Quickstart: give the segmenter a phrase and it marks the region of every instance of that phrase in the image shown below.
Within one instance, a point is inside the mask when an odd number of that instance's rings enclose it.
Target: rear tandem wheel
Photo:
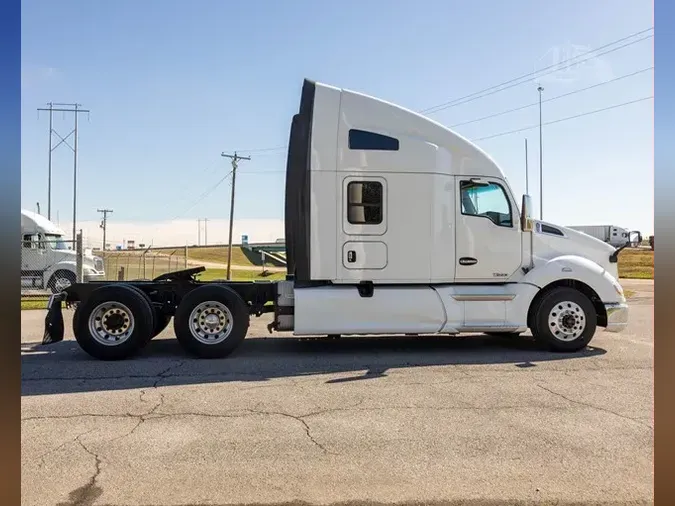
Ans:
[[[90,355],[101,360],[118,360],[127,358],[138,352],[149,340],[154,328],[154,317],[151,305],[138,291],[127,285],[108,285],[95,289],[87,300],[77,306],[73,320],[73,328],[76,340],[82,349]]]
[[[179,342],[187,352],[202,358],[222,358],[233,352],[246,337],[250,321],[249,309],[247,305],[237,293],[229,287],[220,285],[205,285],[189,292],[181,301],[174,317],[174,326],[175,334]]]

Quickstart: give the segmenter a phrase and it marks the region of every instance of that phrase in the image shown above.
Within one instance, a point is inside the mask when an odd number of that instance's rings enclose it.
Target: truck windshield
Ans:
[[[67,242],[63,240],[63,236],[59,235],[51,234],[45,234],[45,242],[48,243],[52,250],[68,250],[69,246]]]

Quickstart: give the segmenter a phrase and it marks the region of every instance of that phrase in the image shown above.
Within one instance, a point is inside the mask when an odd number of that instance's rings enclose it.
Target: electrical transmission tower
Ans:
[[[231,201],[229,224],[228,256],[227,269],[227,280],[231,280],[231,267],[232,245],[233,224],[235,193],[236,169],[237,169],[239,160],[251,160],[250,156],[247,157],[239,156],[236,151],[231,155],[225,153],[221,153],[221,156],[231,159],[232,171],[232,178]]]
[[[106,249],[106,242],[107,220],[107,216],[109,213],[113,213],[113,210],[109,209],[99,209],[96,211],[103,214],[103,218],[101,223],[101,227],[103,230],[103,243],[102,250],[105,251]]]
[[[52,152],[62,144],[66,144],[72,150],[74,155],[73,162],[73,224],[72,222],[73,235],[72,239],[75,240],[77,227],[76,225],[77,187],[78,136],[78,117],[80,113],[89,113],[90,111],[85,109],[81,109],[81,104],[54,103],[50,102],[47,108],[38,108],[38,111],[49,111],[49,147],[48,170],[48,200],[47,205],[48,217],[51,221],[51,191],[52,169]],[[53,112],[60,112],[65,113],[70,112],[74,113],[74,129],[63,138],[53,127]],[[52,142],[54,134],[61,140],[54,147]],[[73,145],[71,146],[67,140],[73,134]]]

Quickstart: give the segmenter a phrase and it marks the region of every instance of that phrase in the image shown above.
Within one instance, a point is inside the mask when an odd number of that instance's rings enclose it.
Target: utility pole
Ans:
[[[200,246],[201,244],[201,219],[199,218],[197,219],[198,223],[198,240],[197,245]]]
[[[81,109],[81,104],[55,103],[49,102],[47,108],[38,108],[38,111],[49,111],[49,124],[50,128],[49,135],[48,187],[48,219],[51,219],[51,187],[52,165],[52,152],[62,144],[66,144],[72,150],[74,155],[73,164],[73,220],[72,226],[73,234],[73,241],[77,236],[77,226],[76,222],[77,214],[77,172],[78,150],[78,115],[81,113],[89,113],[90,111],[85,109]],[[53,127],[53,112],[74,112],[74,129],[67,135],[63,138]],[[55,135],[60,139],[59,143],[52,147],[52,136]],[[66,141],[73,134],[73,147]]]
[[[221,153],[221,156],[231,159],[232,171],[232,180],[231,201],[229,225],[228,253],[227,274],[227,280],[231,280],[231,267],[232,245],[233,224],[235,193],[236,169],[237,169],[239,160],[251,160],[250,156],[246,157],[239,156],[236,151],[231,155],[225,153]]]
[[[103,243],[102,250],[105,251],[106,249],[106,242],[107,220],[107,216],[108,214],[113,212],[113,210],[109,209],[99,209],[96,211],[103,214],[103,219],[101,225],[102,230],[103,228]]]
[[[543,220],[543,162],[542,121],[542,93],[544,90],[544,88],[540,86],[537,89],[539,93],[539,165],[540,193],[540,220],[544,221]]]
[[[207,223],[208,219],[206,218],[203,219],[204,223],[204,244],[207,245],[208,245],[207,231]]]
[[[525,139],[525,168],[526,188],[526,194],[530,195],[529,194],[529,185],[528,164],[528,142],[526,137]]]

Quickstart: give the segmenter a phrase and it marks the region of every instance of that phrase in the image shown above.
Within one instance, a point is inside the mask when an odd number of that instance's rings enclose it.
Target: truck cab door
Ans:
[[[46,253],[44,241],[41,241],[40,234],[26,234],[22,236],[22,272],[33,273],[37,274],[43,272],[47,265]]]
[[[505,282],[520,268],[522,261],[521,234],[517,208],[509,193],[504,182],[496,179],[465,176],[457,176],[456,187],[457,196],[456,203],[456,230],[455,239],[456,259],[455,280],[461,282]]]

